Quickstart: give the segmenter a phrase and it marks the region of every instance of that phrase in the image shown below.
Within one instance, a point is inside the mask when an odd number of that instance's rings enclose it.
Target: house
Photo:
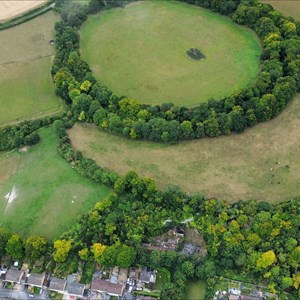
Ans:
[[[140,274],[140,281],[144,283],[155,283],[156,279],[156,277],[155,272],[154,272],[150,270],[145,268],[145,270],[144,268]]]
[[[28,277],[25,283],[25,285],[41,288],[43,287],[45,279],[45,274],[31,273],[32,274],[28,274]]]
[[[85,289],[85,285],[80,283],[72,282],[67,284],[66,290],[70,297],[71,296],[77,297],[79,298],[83,298],[84,293]]]
[[[16,283],[20,283],[25,272],[17,269],[9,269],[6,274],[5,279],[2,281],[7,282]]]
[[[53,277],[54,278],[51,278],[49,286],[49,290],[52,291],[63,294],[66,288],[67,281],[62,279]]]
[[[91,284],[91,291],[93,291],[99,293],[106,293],[111,296],[117,296],[115,297],[121,296],[123,295],[124,289],[124,285],[117,283],[111,283],[111,282],[100,279],[94,279]]]

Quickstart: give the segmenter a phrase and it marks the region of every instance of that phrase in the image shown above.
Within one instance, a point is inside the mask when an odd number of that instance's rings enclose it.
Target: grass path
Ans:
[[[83,56],[91,66],[96,77],[101,83],[106,85],[117,94],[124,95],[149,103],[156,104],[167,102],[172,102],[178,105],[192,106],[207,101],[210,97],[219,98],[229,94],[238,88],[245,87],[254,80],[259,69],[260,44],[254,33],[233,23],[229,18],[223,17],[208,10],[183,3],[174,1],[142,1],[127,5],[123,8],[111,9],[90,17],[84,24],[81,31],[81,49]],[[198,61],[193,60],[187,56],[186,51],[191,48],[197,48],[206,55],[205,59]]]
[[[132,141],[89,127],[83,127],[78,124],[68,132],[74,146],[89,157],[95,157],[97,162],[104,167],[114,170],[122,174],[132,169],[136,170],[140,175],[149,176],[156,180],[160,187],[165,188],[169,185],[181,186],[187,192],[200,192],[211,197],[217,197],[228,200],[251,199],[267,200],[272,202],[287,199],[300,195],[300,130],[300,95],[298,95],[278,117],[266,123],[259,124],[242,134],[182,142],[175,145],[169,145],[140,141]]]
[[[11,153],[1,153],[0,158],[0,223],[14,231],[24,236],[41,234],[49,238],[56,238],[64,231],[68,229],[76,218],[78,214],[83,213],[91,209],[97,201],[100,201],[111,191],[104,186],[94,183],[84,178],[74,171],[68,163],[57,154],[56,147],[57,140],[52,128],[45,128],[40,131],[42,139],[38,145],[32,147],[26,152],[15,151]],[[14,186],[16,190],[17,197],[6,210],[7,200],[3,197],[13,190]]]

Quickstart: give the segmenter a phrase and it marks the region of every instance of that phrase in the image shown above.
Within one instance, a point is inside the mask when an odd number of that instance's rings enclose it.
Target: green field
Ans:
[[[217,197],[228,200],[253,199],[273,201],[288,199],[300,194],[299,184],[300,180],[300,95],[298,95],[278,117],[266,123],[256,125],[242,134],[233,134],[229,137],[208,138],[184,142],[174,145],[159,144],[150,142],[138,141],[133,141],[106,133],[91,127],[83,127],[78,124],[73,128],[69,132],[73,145],[89,157],[95,158],[100,165],[123,174],[129,170],[134,169],[141,175],[155,179],[161,188],[171,185],[181,186],[187,192],[200,192],[210,197]]]
[[[274,9],[275,9],[282,12],[285,15],[294,17],[294,18],[299,20],[300,18],[300,0],[290,0],[292,1],[286,0],[261,0],[262,3],[267,3],[272,5]]]
[[[155,104],[166,102],[189,106],[204,102],[213,97],[218,98],[228,95],[236,89],[246,86],[254,80],[259,69],[260,44],[254,33],[233,23],[229,18],[222,17],[210,11],[183,3],[170,1],[145,1],[130,4],[123,8],[117,8],[102,12],[95,16],[90,17],[81,30],[81,47],[83,56],[90,65],[97,79],[119,95],[125,95],[148,103]],[[191,48],[197,48],[206,55],[205,59],[197,61],[188,57],[186,51]]]
[[[1,197],[0,206],[0,223],[17,233],[27,236],[32,235],[43,235],[50,239],[56,238],[71,226],[78,215],[91,209],[97,201],[100,201],[111,191],[104,186],[94,183],[89,180],[82,177],[62,158],[58,154],[56,150],[57,140],[52,128],[45,128],[40,131],[42,139],[38,145],[31,147],[27,152],[15,151],[8,154],[0,153],[0,193]],[[3,197],[13,190],[14,186],[17,196],[7,207],[7,200]]]
[[[187,285],[186,289],[187,291],[186,296],[186,300],[204,300],[205,295],[206,291],[206,284],[205,282],[200,280],[201,281],[190,281]]]
[[[55,96],[55,91],[50,72],[52,60],[55,50],[54,46],[49,44],[49,40],[53,39],[54,35],[54,25],[59,19],[59,15],[51,11],[25,23],[9,29],[0,31],[0,42],[1,46],[0,59],[0,103],[1,107],[0,114],[0,126],[9,123],[16,122],[20,120],[32,118],[54,113],[60,111],[62,107],[60,99]]]

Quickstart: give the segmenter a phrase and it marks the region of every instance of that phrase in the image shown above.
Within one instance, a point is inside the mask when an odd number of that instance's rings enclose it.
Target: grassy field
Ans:
[[[57,238],[62,232],[66,230],[72,225],[78,214],[83,213],[92,208],[97,201],[100,201],[111,191],[104,186],[94,183],[84,178],[71,168],[69,164],[57,154],[56,148],[57,140],[52,128],[45,128],[40,131],[42,139],[38,145],[32,147],[26,152],[15,151],[9,154],[0,153],[0,193],[1,197],[0,206],[0,223],[14,231],[24,236],[35,235],[43,235],[49,238]],[[4,196],[14,189],[17,197],[8,205]]]
[[[89,127],[83,127],[78,124],[73,128],[69,132],[73,145],[88,156],[95,158],[100,165],[123,174],[129,170],[134,169],[141,175],[151,177],[156,180],[160,187],[164,188],[169,185],[181,186],[187,192],[200,192],[205,195],[229,200],[248,199],[256,199],[272,201],[277,201],[300,195],[300,130],[300,96],[299,94],[277,118],[266,123],[260,124],[240,135],[234,134],[229,137],[208,138],[184,142],[174,145],[169,145],[140,141],[132,141]]]
[[[186,300],[203,300],[205,296],[206,288],[206,284],[205,282],[200,280],[201,281],[190,281],[187,286],[186,291],[187,289]]]
[[[275,9],[282,12],[284,14],[288,16],[291,16],[298,20],[300,19],[300,0],[290,0],[292,1],[286,0],[261,0],[262,3],[266,3],[271,4],[274,8]]]
[[[0,31],[0,41],[1,45],[0,60],[0,103],[1,107],[0,114],[0,125],[15,121],[43,115],[60,110],[62,106],[60,99],[54,95],[55,90],[50,73],[52,57],[55,51],[54,46],[49,45],[49,40],[54,38],[54,23],[59,20],[59,16],[53,12],[49,12],[45,14],[25,23],[7,30]]]
[[[149,103],[156,104],[166,102],[172,102],[176,104],[190,106],[206,101],[211,97],[218,98],[229,94],[238,88],[244,87],[254,80],[259,69],[260,43],[252,32],[233,23],[228,18],[222,17],[207,10],[183,3],[170,1],[145,1],[128,5],[124,8],[118,8],[106,11],[91,17],[83,26],[81,33],[81,47],[83,55],[92,68],[95,75],[100,82],[106,85],[119,95],[125,95]],[[193,60],[187,56],[186,51],[191,48],[197,48],[206,55],[205,59],[199,61]]]

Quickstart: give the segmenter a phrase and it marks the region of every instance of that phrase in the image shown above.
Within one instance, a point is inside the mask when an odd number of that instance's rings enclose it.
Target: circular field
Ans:
[[[105,11],[89,19],[84,25],[81,32],[81,48],[83,57],[90,65],[97,79],[103,84],[109,87],[114,93],[134,98],[146,103],[159,104],[166,102],[172,102],[178,105],[192,106],[205,101],[212,97],[217,99],[228,95],[238,88],[243,88],[254,80],[259,70],[260,43],[254,33],[233,23],[230,19],[221,16],[204,9],[178,2],[162,1],[145,1],[131,4],[123,8],[117,8]],[[187,51],[192,48],[198,49],[206,58],[199,60],[194,60],[187,55]]]

